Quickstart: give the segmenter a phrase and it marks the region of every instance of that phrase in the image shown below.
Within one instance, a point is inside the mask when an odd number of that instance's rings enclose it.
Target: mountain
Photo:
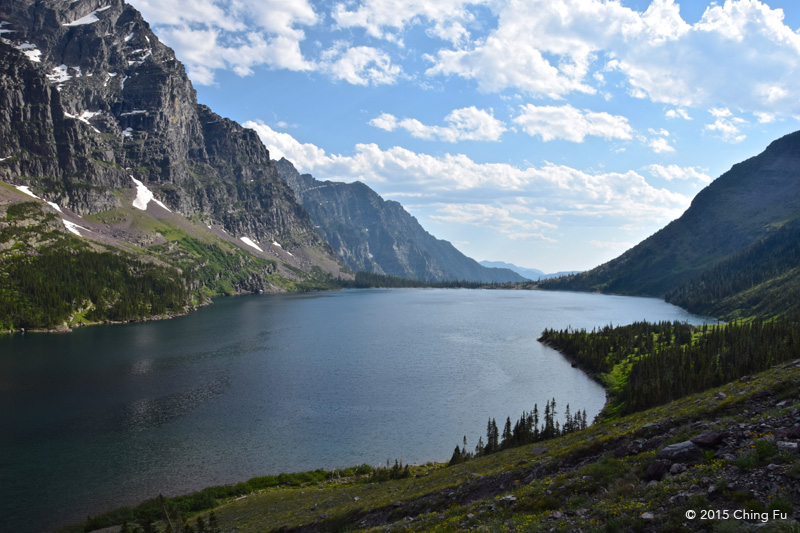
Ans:
[[[478,262],[482,265],[491,268],[505,268],[511,270],[532,281],[536,281],[556,277],[571,275],[578,273],[580,271],[563,271],[547,274],[540,270],[520,267],[510,263],[499,261],[492,261],[485,260]]]
[[[54,292],[64,290],[48,272],[46,258],[69,252],[88,261],[66,264],[65,269],[104,263],[97,258],[112,253],[139,282],[147,275],[180,280],[186,291],[182,305],[173,299],[163,313],[181,312],[212,294],[293,289],[343,274],[330,246],[314,231],[311,220],[277,171],[256,134],[198,104],[195,91],[173,51],[159,42],[139,13],[121,0],[22,0],[0,3],[0,181],[0,261],[4,272],[41,269],[29,287],[20,277],[0,276],[0,309],[16,309],[17,320],[0,319],[0,327],[54,326],[53,319],[32,318],[39,297],[34,285],[45,281]],[[160,315],[161,303],[139,301],[140,293],[118,286],[102,297],[89,290],[92,281],[84,278],[81,291],[71,296],[72,316],[87,308],[95,318],[109,319],[104,310],[118,305],[119,319]],[[114,277],[111,271],[96,276]]]
[[[448,242],[431,236],[398,202],[385,200],[369,187],[360,182],[348,183],[320,181],[307,174],[301,175],[289,161],[283,158],[275,163],[279,176],[287,182],[309,214],[317,230],[333,248],[343,263],[353,270],[431,281],[457,280],[501,283],[524,281],[523,277],[508,269],[488,268],[465,256]]]
[[[787,295],[797,293],[797,281],[800,277],[797,260],[798,234],[797,227],[800,214],[800,132],[795,132],[775,141],[762,153],[734,166],[698,194],[684,214],[661,230],[615,259],[585,273],[543,283],[542,288],[585,290],[664,297],[691,310],[729,318],[764,313],[771,315],[787,313],[798,309],[797,298],[787,306],[773,305],[777,300],[786,303]]]

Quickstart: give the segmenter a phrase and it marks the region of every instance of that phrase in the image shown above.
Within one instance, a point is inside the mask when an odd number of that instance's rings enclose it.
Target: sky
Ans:
[[[800,129],[800,3],[788,1],[729,0],[724,2],[657,0],[130,0],[184,64],[203,104],[257,132],[273,159],[287,158],[301,171],[321,180],[366,183],[386,199],[400,202],[429,232],[477,260],[504,261],[549,272],[588,269],[610,260],[680,216],[698,192],[736,163],[762,152],[772,140]]]

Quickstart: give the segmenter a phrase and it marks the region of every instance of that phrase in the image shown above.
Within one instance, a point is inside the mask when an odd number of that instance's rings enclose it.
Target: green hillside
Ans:
[[[689,209],[679,218],[617,258],[584,273],[540,282],[540,288],[559,290],[576,290],[663,297],[692,311],[727,318],[757,315],[773,316],[797,309],[797,298],[789,298],[797,286],[792,264],[796,264],[798,241],[797,221],[800,209],[800,131],[775,141],[761,154],[736,165],[697,194]]]

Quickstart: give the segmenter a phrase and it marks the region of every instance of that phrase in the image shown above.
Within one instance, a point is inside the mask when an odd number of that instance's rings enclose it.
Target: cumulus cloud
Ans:
[[[680,118],[686,120],[692,120],[691,116],[688,113],[685,109],[681,108],[677,108],[673,109],[669,109],[665,114],[666,118],[675,119]]]
[[[716,136],[725,142],[733,144],[740,143],[746,139],[746,135],[742,133],[740,127],[747,122],[742,118],[733,116],[733,113],[727,108],[713,108],[708,111],[716,120],[711,124],[707,124],[704,129],[711,132],[715,132]]]
[[[792,96],[800,92],[800,78],[792,74],[800,68],[800,34],[785,24],[783,12],[756,0],[731,0],[711,4],[696,24],[684,22],[675,0],[652,0],[644,13],[606,0],[529,0],[525,2],[499,2],[487,0],[363,0],[314,5],[308,0],[192,0],[184,3],[177,0],[131,0],[175,51],[199,83],[211,83],[216,70],[229,69],[246,76],[257,67],[324,72],[336,79],[361,86],[393,84],[402,74],[402,46],[382,47],[381,39],[400,45],[411,27],[418,26],[435,42],[425,57],[431,63],[425,71],[430,78],[453,76],[473,81],[484,92],[523,92],[530,96],[562,99],[574,93],[593,94],[607,85],[607,74],[618,72],[631,95],[671,106],[666,117],[689,119],[687,109],[724,105],[748,113],[800,115],[800,101]],[[328,19],[335,25],[325,29],[331,37],[337,32],[348,40],[363,39],[352,45],[304,46],[307,28],[319,28]],[[362,29],[368,41],[356,29]]]
[[[467,32],[461,23],[470,21],[474,18],[468,10],[468,6],[488,3],[488,0],[438,0],[434,2],[427,0],[364,0],[360,4],[344,3],[337,3],[332,11],[332,16],[339,28],[364,28],[369,36],[395,41],[400,41],[400,35],[407,26],[424,21],[435,23],[433,32],[438,36],[457,43]]]
[[[315,61],[305,59],[299,44],[305,39],[305,32],[299,27],[315,25],[318,21],[318,15],[307,0],[284,1],[276,0],[239,0],[235,1],[211,0],[194,0],[187,2],[172,0],[155,1],[149,0],[132,0],[131,4],[142,12],[146,19],[155,26],[161,39],[176,51],[177,56],[184,62],[193,81],[200,84],[212,84],[215,70],[229,69],[242,76],[252,74],[253,68],[260,66],[298,71],[315,70]]]
[[[492,4],[498,24],[486,35],[450,48],[443,48],[428,56],[433,65],[426,71],[429,76],[455,76],[475,81],[480,89],[487,92],[519,90],[536,97],[563,98],[575,92],[592,94],[606,82],[601,72],[619,72],[624,76],[631,95],[676,107],[667,114],[674,118],[688,118],[684,108],[708,106],[718,102],[755,112],[797,112],[800,104],[790,96],[800,91],[800,79],[791,75],[800,65],[800,35],[784,23],[782,11],[755,0],[729,0],[720,5],[712,4],[696,24],[690,25],[680,17],[679,6],[672,0],[653,0],[643,14],[618,3],[595,0],[532,0]],[[416,20],[411,13],[404,13],[403,19],[407,25]]]
[[[551,229],[558,229],[556,225],[535,218],[537,213],[533,210],[524,205],[499,203],[495,204],[469,203],[460,203],[456,204],[445,204],[437,206],[437,214],[430,217],[435,220],[460,223],[485,228],[489,228],[513,240],[540,240],[550,242],[556,242],[553,238],[545,235],[545,230]]]
[[[399,128],[408,131],[413,137],[430,140],[439,140],[447,142],[455,142],[467,140],[490,141],[498,141],[506,129],[502,121],[495,118],[491,110],[487,111],[472,106],[454,110],[445,117],[446,126],[436,126],[426,125],[415,119],[406,118],[401,120],[390,114],[384,113],[368,122],[373,126],[388,131],[393,131]]]
[[[340,41],[323,53],[320,60],[321,69],[329,73],[334,79],[348,82],[354,85],[380,85],[393,84],[401,74],[402,70],[398,65],[393,64],[390,56],[380,49],[364,46],[353,46],[348,43]]]
[[[313,145],[299,142],[289,134],[277,132],[262,122],[248,122],[244,126],[254,128],[274,158],[287,157],[302,172],[309,172],[319,179],[346,181],[360,180],[379,188],[381,184],[390,184],[393,194],[426,192],[424,199],[430,203],[462,205],[460,213],[465,214],[464,205],[484,205],[488,208],[470,207],[470,220],[479,220],[479,214],[491,213],[496,221],[502,206],[511,216],[524,219],[523,233],[536,233],[550,229],[558,223],[555,218],[567,214],[578,217],[613,217],[629,221],[667,221],[676,218],[689,204],[689,198],[681,194],[649,185],[642,175],[634,171],[589,173],[563,165],[548,163],[538,167],[522,168],[504,163],[478,163],[463,154],[428,155],[399,147],[383,149],[375,144],[356,144],[353,155],[332,155]],[[473,202],[447,201],[467,195]],[[455,216],[454,207],[438,216]],[[494,202],[507,199],[501,206]],[[514,212],[508,207],[516,204]]]
[[[520,114],[512,120],[521,127],[524,132],[532,136],[540,136],[544,142],[559,139],[575,142],[582,142],[587,135],[596,136],[608,139],[622,139],[626,140],[632,138],[632,130],[626,118],[602,112],[581,111],[570,105],[558,106],[539,106],[528,104],[520,107]]]
[[[669,142],[666,138],[662,137],[657,137],[649,140],[647,144],[654,152],[659,154],[666,153],[675,152],[675,148],[669,144]]]
[[[693,181],[697,181],[705,183],[710,183],[711,179],[706,170],[698,167],[682,167],[673,164],[666,166],[658,164],[653,164],[646,167],[652,175],[670,181],[676,180]]]

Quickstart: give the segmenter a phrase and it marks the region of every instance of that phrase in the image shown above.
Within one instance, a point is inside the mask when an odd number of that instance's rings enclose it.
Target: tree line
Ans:
[[[487,423],[486,436],[486,443],[481,436],[473,452],[467,449],[467,440],[465,435],[461,446],[456,446],[449,462],[450,465],[458,464],[474,458],[489,455],[507,449],[546,440],[588,428],[586,410],[571,412],[569,404],[566,405],[563,425],[558,421],[556,399],[547,400],[541,419],[538,404],[534,404],[533,410],[529,412],[523,412],[519,419],[513,424],[508,416],[501,434],[494,418],[490,418]]]
[[[665,403],[690,394],[703,391],[767,369],[774,365],[794,359],[800,351],[800,317],[767,321],[762,319],[714,326],[693,326],[686,323],[672,322],[649,323],[639,322],[629,326],[615,327],[610,326],[589,332],[585,330],[545,330],[540,340],[557,349],[591,372],[605,374],[616,371],[625,378],[619,389],[610,391],[623,413],[630,413]]]
[[[355,273],[354,280],[340,280],[341,288],[470,288],[472,289],[494,286],[497,284],[459,280],[447,280],[441,281],[421,280],[381,274],[371,272],[359,271]]]

